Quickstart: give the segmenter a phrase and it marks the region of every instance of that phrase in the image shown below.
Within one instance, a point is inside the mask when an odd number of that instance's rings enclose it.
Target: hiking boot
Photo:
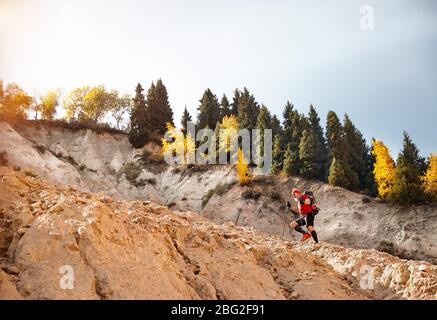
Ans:
[[[310,233],[305,233],[303,236],[301,241],[304,242],[311,238],[312,237]]]

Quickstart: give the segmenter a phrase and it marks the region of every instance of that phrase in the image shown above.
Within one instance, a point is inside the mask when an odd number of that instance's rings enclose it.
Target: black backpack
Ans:
[[[312,191],[305,191],[304,190],[303,195],[305,195],[309,198],[311,202],[311,206],[315,204],[316,201],[314,195]],[[313,214],[316,215],[319,213],[320,209],[316,206],[315,210],[314,208],[313,210]]]
[[[305,191],[304,190],[303,195],[305,195],[310,199],[311,203],[311,205],[315,204],[315,198],[312,191]]]

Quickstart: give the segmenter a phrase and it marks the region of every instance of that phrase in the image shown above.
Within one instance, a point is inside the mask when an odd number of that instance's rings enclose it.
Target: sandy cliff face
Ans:
[[[51,299],[176,299],[351,299],[386,298],[436,299],[437,281],[437,267],[425,262],[403,260],[372,250],[352,250],[325,243],[314,245],[284,241],[251,228],[235,226],[230,222],[218,226],[194,212],[175,212],[154,203],[141,201],[117,202],[103,193],[94,194],[53,185],[38,177],[0,166],[0,298]],[[359,288],[360,275],[359,269],[364,264],[375,269],[375,287],[369,291]]]
[[[169,167],[160,163],[145,164],[140,157],[145,153],[158,154],[160,149],[155,146],[147,146],[142,149],[132,149],[126,134],[97,133],[89,129],[83,129],[75,131],[44,125],[25,123],[13,126],[0,121],[0,151],[7,151],[10,166],[18,166],[24,169],[30,169],[51,181],[62,185],[73,186],[83,191],[104,192],[116,199],[139,200],[151,200],[163,204],[171,204],[183,210],[189,209],[197,211],[201,209],[202,197],[219,183],[234,180],[233,170],[229,167],[215,167],[210,170],[196,171]]]
[[[218,166],[186,168],[169,167],[164,164],[142,159],[144,154],[156,155],[160,148],[150,146],[137,150],[131,148],[126,135],[120,134],[97,133],[90,130],[74,131],[45,125],[23,124],[12,127],[4,122],[0,122],[0,151],[7,150],[10,166],[20,166],[23,170],[27,168],[52,182],[66,186],[72,186],[82,191],[102,192],[117,200],[146,200],[170,207],[172,210],[200,212],[203,216],[217,223],[232,221],[242,226],[251,226],[273,235],[281,235],[284,223],[285,202],[289,197],[289,192],[294,186],[314,191],[322,209],[316,220],[316,226],[322,240],[339,245],[357,248],[377,248],[405,258],[423,259],[437,263],[437,207],[428,205],[405,208],[387,205],[340,188],[335,188],[319,182],[295,178],[290,179],[270,178],[259,179],[246,188],[232,183],[236,181],[234,170],[231,166]],[[284,238],[297,240],[298,236],[287,229]],[[296,218],[289,214],[288,220]]]

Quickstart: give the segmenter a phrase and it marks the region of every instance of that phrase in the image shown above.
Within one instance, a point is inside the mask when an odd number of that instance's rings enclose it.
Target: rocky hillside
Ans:
[[[437,299],[437,267],[427,262],[407,261],[373,250],[361,250],[347,249],[327,243],[316,245],[285,241],[248,227],[235,226],[231,221],[217,226],[197,213],[173,211],[149,201],[119,202],[102,193],[87,193],[74,188],[53,185],[29,171],[21,172],[0,165],[0,299],[20,298],[29,299],[276,299],[369,299],[376,298],[399,299]],[[363,265],[374,268],[375,289],[359,289],[360,271]]]
[[[298,178],[287,179],[279,178],[277,179],[262,179],[245,188],[234,186],[227,192],[221,195],[214,195],[202,210],[202,214],[218,223],[230,220],[234,221],[238,218],[238,224],[253,226],[270,234],[282,235],[285,214],[285,201],[290,198],[289,193],[292,188],[298,187],[304,190],[313,190],[322,209],[315,221],[321,239],[339,245],[356,248],[374,248],[406,259],[424,259],[437,264],[437,206],[428,204],[412,207],[404,207],[389,205],[356,193],[321,183],[317,181],[309,181]],[[297,239],[299,235],[287,229],[286,239]],[[289,213],[288,221],[298,218]]]
[[[289,189],[296,187],[314,191],[322,210],[315,222],[321,239],[339,245],[356,248],[375,248],[407,259],[421,259],[437,263],[437,205],[424,205],[404,208],[385,204],[364,196],[318,182],[296,178],[292,179],[261,177],[245,188],[235,183],[236,179],[234,169],[229,166],[194,167],[190,168],[168,167],[159,155],[157,146],[149,145],[142,149],[133,149],[124,134],[106,133],[97,133],[91,130],[72,130],[46,124],[30,122],[12,126],[0,121],[0,152],[6,150],[10,167],[18,166],[23,170],[28,169],[59,185],[70,186],[86,192],[103,192],[116,200],[142,200],[152,201],[178,211],[195,211],[217,223],[231,221],[243,226],[250,226],[273,235],[282,235],[284,220],[285,202],[289,197]],[[287,229],[286,239],[298,238]],[[288,220],[294,218],[289,213]]]

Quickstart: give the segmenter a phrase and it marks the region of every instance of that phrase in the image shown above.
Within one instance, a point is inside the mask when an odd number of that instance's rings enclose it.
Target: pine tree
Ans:
[[[181,120],[181,125],[183,129],[184,134],[186,135],[187,133],[187,123],[192,121],[192,118],[188,111],[186,106],[185,106]]]
[[[156,133],[160,134],[164,134],[166,132],[167,122],[174,126],[173,119],[173,112],[170,106],[168,99],[168,95],[167,90],[161,79],[158,79],[156,85],[152,81],[152,84],[148,92],[146,102],[148,111],[149,123],[149,130]]]
[[[239,127],[241,129],[245,128],[250,130],[255,128],[257,120],[259,107],[254,97],[247,88],[244,88],[238,100],[238,116],[237,116]]]
[[[197,124],[196,124],[198,129],[203,129],[207,127],[211,129],[215,128],[218,122],[220,122],[220,106],[217,98],[208,87],[205,91],[200,102],[198,109]]]
[[[320,161],[318,156],[318,147],[319,149],[317,138],[315,132],[312,130],[304,130],[302,136],[299,147],[299,155],[301,163],[300,174],[307,178],[317,178],[321,171],[321,166],[323,165]]]
[[[284,120],[283,123],[283,136],[285,141],[290,141],[292,137],[292,122],[294,106],[288,100],[284,108],[283,115]]]
[[[337,160],[336,156],[332,160],[331,165],[329,170],[328,181],[330,185],[350,189],[351,185],[350,186],[351,183],[349,175],[350,169],[348,169],[348,166],[344,164],[341,160]]]
[[[136,148],[140,148],[145,145],[149,137],[149,129],[148,127],[149,123],[148,112],[145,99],[143,93],[144,89],[142,87],[140,83],[138,83],[135,91],[136,91],[135,97],[133,99],[133,107],[131,110],[130,119],[129,140],[132,145]]]
[[[326,142],[323,130],[320,124],[320,119],[313,105],[310,105],[310,108],[308,116],[308,121],[310,128],[314,135],[315,143],[315,159],[318,164],[319,170],[314,177],[322,181],[326,181],[328,168],[327,167],[327,151]]]
[[[375,160],[373,172],[375,181],[377,186],[378,194],[382,199],[386,199],[392,188],[395,175],[395,163],[391,157],[388,149],[382,141],[372,139],[372,154]]]
[[[417,147],[411,140],[408,134],[404,132],[403,148],[401,152],[398,156],[396,167],[394,180],[392,188],[388,196],[388,201],[405,204],[419,202],[424,201],[424,195],[421,184],[421,179],[420,175],[421,169],[421,161]]]
[[[283,146],[282,135],[280,134],[275,134],[273,138],[272,162],[272,173],[275,174],[279,173],[282,170],[283,166],[284,155]]]
[[[234,91],[233,101],[231,105],[231,115],[239,116],[238,115],[238,105],[241,94],[241,93],[237,87]]]
[[[270,112],[265,105],[261,105],[260,110],[258,115],[256,124],[256,128],[261,130],[261,133],[263,133],[264,129],[271,129],[272,125],[272,118]]]
[[[229,116],[232,114],[231,107],[231,106],[228,99],[224,93],[223,95],[220,104],[220,117],[219,121],[221,121],[225,116]]]
[[[425,193],[428,199],[433,201],[437,201],[437,154],[431,154],[428,161],[428,168],[422,178],[422,186]]]
[[[329,110],[327,117],[327,122],[326,131],[328,151],[328,158],[330,161],[330,174],[333,166],[332,163],[333,159],[336,158],[336,166],[341,168],[347,174],[346,179],[348,179],[348,183],[343,183],[343,180],[341,186],[353,191],[358,190],[359,184],[358,175],[351,169],[350,163],[352,162],[351,157],[352,151],[345,137],[344,129],[340,122],[340,121],[335,112]]]
[[[285,175],[290,176],[294,174],[293,167],[292,154],[290,145],[287,145],[285,155],[284,153],[283,167],[283,171]]]
[[[282,169],[283,165],[283,161],[285,153],[283,143],[283,130],[280,122],[277,116],[273,114],[272,121],[272,135],[273,139],[272,154],[272,173],[275,174],[279,173]]]
[[[302,135],[304,130],[310,131],[310,125],[309,121],[304,114],[299,114],[299,118],[300,132],[302,137]]]
[[[426,161],[424,157],[420,156],[419,151],[417,147],[411,140],[410,136],[404,130],[403,150],[402,152],[407,162],[412,164],[419,172],[420,175],[423,175],[427,168]]]
[[[281,124],[279,120],[276,115],[273,115],[272,118],[271,123],[272,135],[273,137],[279,134],[281,135],[282,133],[282,129]]]
[[[327,115],[326,138],[328,149],[329,162],[332,162],[333,157],[337,158],[337,162],[340,158],[343,162],[344,161],[343,157],[345,157],[345,152],[347,151],[346,140],[345,140],[343,128],[338,117],[335,112],[329,111]]]
[[[345,114],[343,128],[344,126],[345,137],[348,148],[350,152],[349,157],[349,164],[351,168],[357,175],[359,179],[359,190],[372,189],[371,172],[368,170],[370,169],[368,165],[369,157],[369,149],[364,138],[361,133],[354,125],[350,119],[347,114]]]
[[[374,171],[376,159],[373,154],[373,142],[374,138],[372,138],[372,142],[369,148],[369,152],[366,159],[367,169],[368,175],[366,180],[367,182],[367,188],[363,191],[368,195],[374,197],[378,196],[378,191],[376,182],[375,180]]]
[[[292,114],[292,137],[290,143],[292,154],[293,163],[294,169],[295,174],[299,174],[300,170],[301,164],[299,157],[299,148],[300,142],[304,128],[308,126],[305,118],[295,109]]]
[[[265,105],[261,105],[259,113],[257,118],[256,129],[260,129],[260,137],[259,135],[260,140],[256,142],[258,143],[260,148],[259,153],[257,153],[258,158],[262,158],[264,154],[264,130],[267,129],[271,129],[272,125],[272,119],[271,115],[269,111]]]
[[[303,125],[301,116],[291,103],[287,101],[283,114],[284,118],[284,145],[289,153],[289,158],[285,157],[287,160],[287,169],[285,170],[286,174],[291,175],[296,175],[300,174],[301,162],[299,156],[299,147],[302,134],[302,129]],[[284,161],[284,169],[285,167],[285,159]]]

